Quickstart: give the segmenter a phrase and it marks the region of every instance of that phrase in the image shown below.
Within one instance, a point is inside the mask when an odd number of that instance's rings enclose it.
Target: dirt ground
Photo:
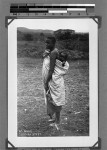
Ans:
[[[72,61],[69,62],[70,66],[68,73],[64,78],[65,79],[66,97],[67,103],[63,108],[61,112],[61,118],[60,129],[59,131],[54,127],[49,126],[49,118],[47,115],[46,111],[46,107],[44,99],[42,80],[42,59],[20,58],[18,58],[17,67],[17,110],[18,126],[17,133],[19,137],[27,137],[48,136],[88,136],[89,134],[89,64],[88,60],[84,60]]]

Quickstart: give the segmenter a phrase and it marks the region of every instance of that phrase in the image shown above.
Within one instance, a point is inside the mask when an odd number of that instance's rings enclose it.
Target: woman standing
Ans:
[[[56,40],[55,37],[48,37],[46,41],[46,49],[43,55],[44,58],[43,65],[42,73],[44,86],[45,96],[45,100],[47,107],[47,113],[50,117],[51,121],[53,116],[55,113],[55,119],[53,124],[49,124],[52,126],[54,126],[58,129],[59,129],[58,124],[59,126],[60,120],[60,112],[62,108],[63,105],[65,105],[65,92],[64,79],[63,77],[67,71],[69,67],[69,65],[67,61],[66,62],[67,56],[66,54],[60,55],[58,51],[55,47]]]

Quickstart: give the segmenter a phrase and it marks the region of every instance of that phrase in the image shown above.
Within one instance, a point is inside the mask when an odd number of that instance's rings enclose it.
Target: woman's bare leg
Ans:
[[[56,117],[55,123],[56,122],[58,125],[60,122],[60,111],[59,111],[55,113]]]

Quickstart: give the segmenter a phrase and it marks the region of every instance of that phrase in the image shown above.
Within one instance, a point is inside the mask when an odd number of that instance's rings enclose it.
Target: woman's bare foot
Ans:
[[[51,124],[52,121],[54,124],[55,120],[55,119],[50,119],[48,120]]]
[[[58,130],[60,130],[59,124],[55,123],[52,123],[48,126],[54,127]]]
[[[58,130],[60,130],[59,124],[60,126],[60,124],[55,123],[55,128]]]

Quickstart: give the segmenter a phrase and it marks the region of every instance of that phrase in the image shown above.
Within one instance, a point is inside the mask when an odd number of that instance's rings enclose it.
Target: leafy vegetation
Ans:
[[[25,57],[38,58],[42,58],[43,51],[45,50],[45,41],[48,36],[55,36],[57,41],[56,44],[56,48],[58,48],[60,50],[65,50],[68,54],[70,60],[77,59],[88,59],[89,57],[89,34],[87,33],[77,33],[73,30],[68,30],[70,29],[63,30],[61,29],[56,31],[48,30],[33,30],[22,28],[18,28],[17,33],[17,51],[18,57]]]

